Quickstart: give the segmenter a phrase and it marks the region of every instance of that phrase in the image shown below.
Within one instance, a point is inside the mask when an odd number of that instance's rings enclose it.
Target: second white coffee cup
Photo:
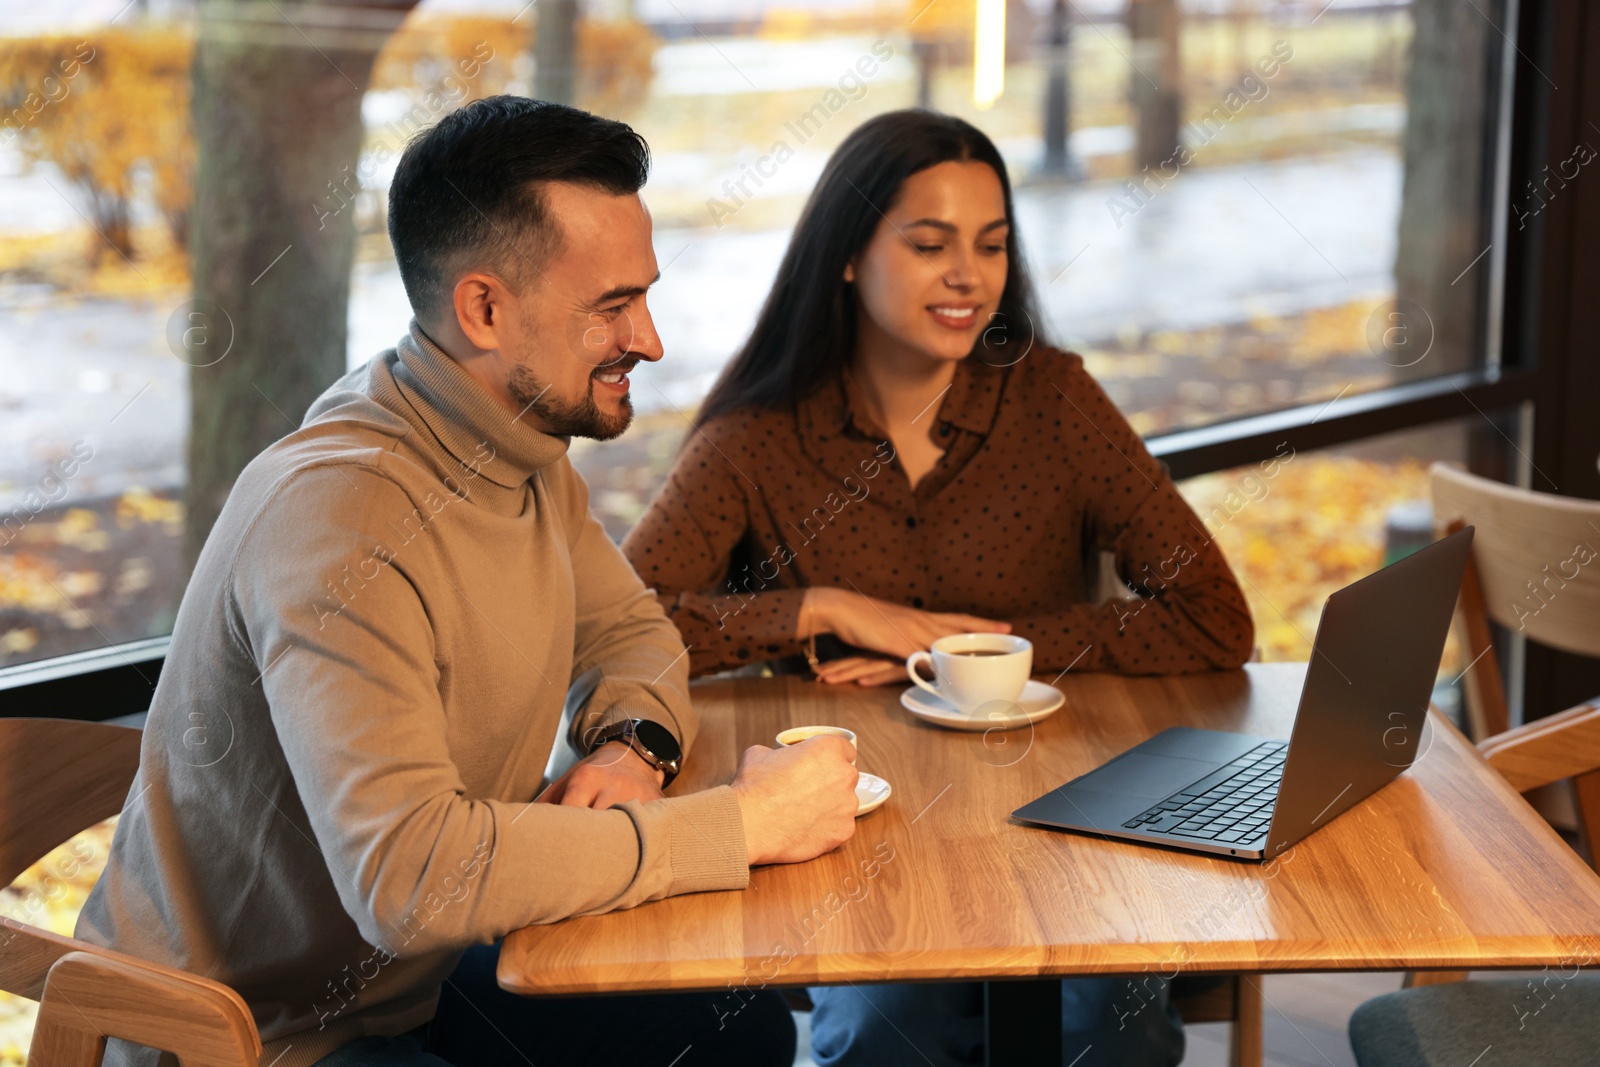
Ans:
[[[940,638],[931,644],[931,651],[916,651],[905,661],[911,682],[939,697],[966,715],[992,702],[1015,702],[1021,695],[1031,673],[1033,645],[1025,638],[999,633],[965,633]],[[935,675],[931,684],[918,673],[917,665],[928,661]]]
[[[779,733],[776,737],[777,743],[784,746],[793,746],[813,737],[827,735],[838,736],[850,742],[853,747],[857,744],[857,735],[847,728],[825,725],[813,725],[789,728]],[[850,763],[854,764],[856,760],[852,759]]]

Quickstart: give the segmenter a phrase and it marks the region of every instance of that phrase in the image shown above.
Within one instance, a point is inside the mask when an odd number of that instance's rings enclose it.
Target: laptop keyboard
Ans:
[[[1225,844],[1247,843],[1258,839],[1270,824],[1288,747],[1286,742],[1266,742],[1124,823],[1124,827]]]

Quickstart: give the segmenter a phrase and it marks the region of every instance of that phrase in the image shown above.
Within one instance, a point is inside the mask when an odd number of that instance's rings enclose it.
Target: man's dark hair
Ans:
[[[468,263],[481,262],[519,291],[548,257],[560,249],[559,224],[549,216],[540,185],[556,181],[585,185],[617,196],[638,192],[647,179],[650,161],[648,145],[630,126],[564,105],[501,94],[468,104],[413,137],[401,157],[389,191],[388,229],[403,283],[414,313],[426,324],[448,302],[450,277]]]

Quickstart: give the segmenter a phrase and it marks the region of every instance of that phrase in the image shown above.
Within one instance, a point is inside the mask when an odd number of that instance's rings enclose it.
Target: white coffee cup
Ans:
[[[776,737],[777,744],[784,746],[793,746],[813,737],[828,735],[841,737],[850,742],[853,747],[857,744],[857,734],[846,728],[824,725],[811,725],[789,728],[779,733]],[[853,758],[852,765],[856,762]]]
[[[1033,645],[1025,638],[999,633],[965,633],[940,638],[931,644],[931,651],[916,651],[906,660],[907,672],[911,681],[967,715],[992,702],[1014,703],[1021,695],[1031,673]],[[935,680],[931,684],[917,672],[917,665],[924,660],[931,664]]]

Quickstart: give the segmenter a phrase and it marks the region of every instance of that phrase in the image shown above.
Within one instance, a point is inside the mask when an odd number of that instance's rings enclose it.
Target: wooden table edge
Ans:
[[[1318,973],[1381,973],[1405,971],[1532,970],[1561,965],[1600,968],[1600,935],[1577,937],[1567,946],[1527,946],[1525,939],[1479,942],[1475,952],[1404,953],[1381,958],[1341,956],[1333,952],[1284,953],[1281,948],[1269,959],[1261,959],[1251,942],[1237,943],[1237,952],[1228,952],[1229,945],[1208,945],[1206,958],[1174,966],[1186,953],[1186,945],[1149,945],[1142,964],[1131,960],[1125,965],[1086,963],[996,965],[992,958],[977,959],[968,967],[886,967],[869,979],[861,979],[859,968],[849,967],[854,979],[808,970],[762,968],[760,959],[747,959],[744,972],[735,975],[722,970],[697,974],[680,962],[667,964],[660,970],[633,965],[600,979],[575,982],[554,979],[547,972],[532,985],[502,963],[496,978],[504,990],[526,996],[561,996],[706,991],[740,987],[763,988],[840,985],[865,982],[922,983],[1157,974],[1163,977],[1184,975]],[[676,974],[663,973],[669,966]]]

